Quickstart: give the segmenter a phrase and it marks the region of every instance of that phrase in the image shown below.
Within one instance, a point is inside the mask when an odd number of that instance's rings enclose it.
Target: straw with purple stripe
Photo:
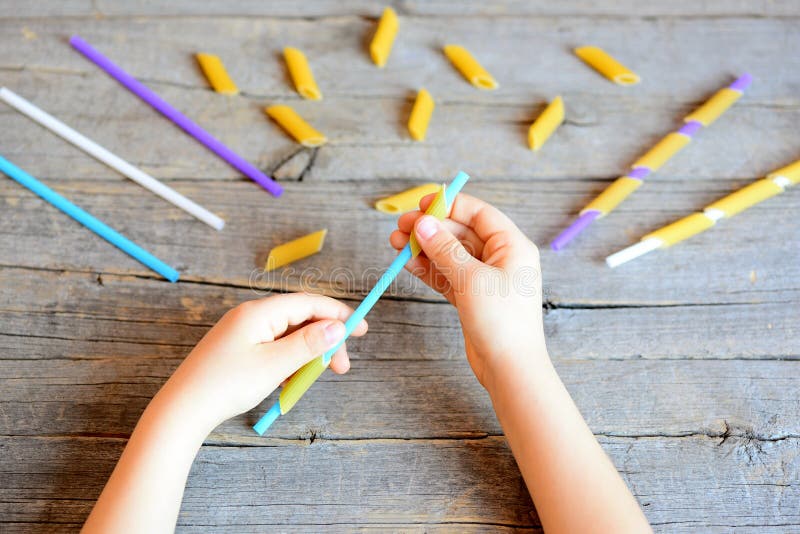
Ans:
[[[596,220],[606,215],[610,210],[606,212],[596,209],[590,209],[591,203],[580,214],[578,218],[564,230],[552,241],[551,246],[554,250],[560,250]],[[687,118],[685,124],[676,132],[690,139],[704,126],[700,121]],[[631,171],[624,178],[634,179],[640,182],[654,171],[647,166],[634,164]],[[726,88],[741,93],[752,83],[752,77],[748,74],[744,74]],[[601,195],[607,192],[608,187]],[[623,197],[627,196],[628,192]]]
[[[275,196],[279,196],[283,192],[282,187],[252,164],[247,161],[173,107],[151,90],[111,61],[77,35],[73,35],[69,41],[73,47],[128,89],[180,127],[221,158]]]

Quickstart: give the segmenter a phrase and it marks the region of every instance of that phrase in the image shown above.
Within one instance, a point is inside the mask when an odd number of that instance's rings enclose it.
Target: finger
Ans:
[[[418,241],[425,254],[435,268],[448,279],[455,293],[461,293],[466,289],[465,285],[470,273],[480,265],[479,261],[470,255],[458,239],[439,221],[434,217],[427,215],[419,219],[414,230]]]
[[[344,338],[345,330],[344,325],[341,321],[333,320],[325,320],[312,323],[274,342],[262,345],[261,349],[265,354],[266,371],[273,376],[288,376],[313,359],[320,356],[333,347]]]
[[[389,240],[392,247],[398,250],[401,250],[408,243],[409,239],[409,234],[403,232],[399,230],[394,230],[390,236]]]
[[[418,278],[432,289],[437,292],[443,295],[451,304],[455,304],[453,293],[452,286],[444,275],[436,270],[427,257],[419,256],[407,263],[406,268],[410,273]]]
[[[470,254],[478,259],[482,258],[484,246],[483,242],[472,229],[458,222],[446,219],[442,222],[448,230],[455,235]],[[401,229],[393,232],[390,236],[390,243],[395,249],[400,250],[408,243],[409,235]],[[409,229],[409,232],[414,230]]]
[[[333,372],[337,374],[345,374],[350,368],[350,360],[345,345],[342,345],[334,354],[330,362],[330,367]]]
[[[493,235],[502,232],[507,232],[517,237],[524,237],[524,235],[510,218],[493,206],[477,198],[462,193],[457,195],[448,217],[474,230],[477,235],[483,242],[487,242]]]
[[[244,335],[250,336],[253,342],[269,342],[285,334],[289,327],[299,325],[309,321],[315,321],[323,319],[335,319],[343,322],[352,314],[353,310],[345,304],[333,298],[305,293],[291,293],[245,302],[230,311]]]

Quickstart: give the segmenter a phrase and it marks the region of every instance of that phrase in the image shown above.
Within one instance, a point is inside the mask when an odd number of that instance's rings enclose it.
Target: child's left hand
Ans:
[[[353,310],[346,305],[329,297],[300,293],[275,296],[243,303],[226,313],[196,346],[165,385],[159,396],[165,393],[174,400],[202,419],[209,432],[223,421],[253,408],[303,365],[337,344],[345,336],[344,322]],[[341,375],[349,369],[349,360],[344,344],[332,358],[330,368]],[[363,321],[351,335],[360,336],[367,332],[367,323]]]

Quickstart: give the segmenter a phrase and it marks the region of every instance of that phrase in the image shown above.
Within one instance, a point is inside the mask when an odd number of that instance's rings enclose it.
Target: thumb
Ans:
[[[420,246],[434,266],[448,281],[456,292],[463,291],[467,279],[466,275],[473,269],[477,261],[464,247],[460,241],[435,217],[425,215],[418,220],[415,226],[414,231]]]
[[[288,376],[307,363],[335,346],[344,338],[345,332],[344,324],[340,321],[334,320],[324,320],[315,322],[297,330],[291,334],[269,344],[270,354],[276,369],[281,378]]]

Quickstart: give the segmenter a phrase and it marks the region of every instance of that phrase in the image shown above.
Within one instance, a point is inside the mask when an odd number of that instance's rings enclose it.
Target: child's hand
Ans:
[[[177,396],[180,402],[192,407],[191,413],[200,413],[204,424],[210,430],[223,421],[253,408],[303,365],[337,344],[345,334],[343,322],[353,312],[348,306],[331,298],[308,294],[294,293],[245,302],[227,312],[196,346],[166,384],[163,391]],[[349,370],[349,360],[344,344],[332,358],[330,368],[339,375]],[[362,321],[352,334],[359,337],[367,332],[367,323]]]
[[[449,218],[443,221],[422,214],[434,198],[433,193],[420,201],[421,210],[400,216],[397,230],[389,237],[392,246],[400,250],[408,241],[410,232],[414,230],[424,253],[408,263],[407,268],[433,289],[440,292],[457,308],[462,325],[468,359],[478,379],[487,389],[491,389],[496,376],[505,375],[532,363],[530,359],[547,359],[543,332],[541,282],[538,249],[507,216],[492,206],[471,196],[461,194],[455,199]]]

